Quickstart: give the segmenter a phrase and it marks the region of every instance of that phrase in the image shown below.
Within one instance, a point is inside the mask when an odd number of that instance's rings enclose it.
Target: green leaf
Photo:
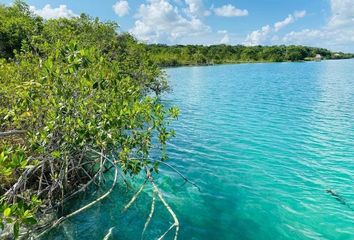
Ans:
[[[6,208],[3,213],[4,217],[9,217],[11,213],[11,208]]]
[[[0,158],[0,163],[4,163],[6,159],[4,150],[2,153],[1,151]]]
[[[13,228],[13,230],[14,238],[17,239],[19,235],[19,230],[20,226],[19,222],[15,222]]]
[[[28,162],[27,160],[25,160],[21,161],[21,165],[20,163],[21,167],[21,168],[25,168],[27,166]]]
[[[4,176],[8,177],[8,176],[12,175],[12,168],[6,168],[1,171],[1,172]]]
[[[60,158],[61,154],[60,151],[53,151],[51,154],[51,156],[55,159],[56,159]]]
[[[24,219],[23,218],[23,223],[25,223],[27,225],[33,225],[37,223],[37,220],[33,217],[28,217]]]

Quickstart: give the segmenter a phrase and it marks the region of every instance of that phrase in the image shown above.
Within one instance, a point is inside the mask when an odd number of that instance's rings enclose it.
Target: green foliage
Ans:
[[[12,224],[14,236],[18,235],[21,226],[27,227],[36,223],[37,217],[51,206],[58,206],[70,195],[108,166],[103,166],[99,156],[93,154],[93,150],[113,158],[114,161],[125,174],[136,175],[146,168],[158,172],[158,164],[149,158],[149,152],[160,152],[159,161],[167,160],[165,148],[167,141],[175,134],[168,126],[171,120],[177,118],[179,111],[175,108],[166,109],[158,99],[158,94],[169,89],[163,73],[150,57],[145,46],[138,43],[130,34],[118,34],[116,24],[110,22],[104,23],[84,15],[70,19],[44,20],[31,14],[27,5],[19,0],[11,7],[0,6],[1,57],[0,62],[0,133],[15,129],[27,131],[23,136],[12,136],[0,139],[0,192],[2,196],[0,203],[0,220],[1,226]]]
[[[34,161],[29,160],[31,159],[26,158],[26,150],[19,146],[14,149],[13,147],[1,146],[0,147],[0,185],[2,190],[3,188],[2,184],[3,185],[8,179],[12,179],[15,175],[21,172],[25,169],[29,167],[29,163]]]
[[[32,15],[28,8],[23,2],[19,1],[15,1],[12,7],[0,6],[0,57],[9,58],[14,56],[14,51],[18,51],[21,49],[22,45],[32,41],[32,37],[38,34],[42,27],[42,22],[41,18],[36,16]]]
[[[159,44],[153,44],[146,47],[152,58],[161,66],[199,65],[230,63],[257,62],[273,62],[296,61],[313,60],[318,53],[325,59],[337,59],[350,58],[354,57],[354,54],[333,53],[326,49],[301,46],[287,46],[283,45],[279,46],[252,46],[248,47],[240,45],[233,46],[225,45],[214,45],[210,46],[194,45],[184,45],[170,46]]]
[[[42,202],[34,195],[29,195],[29,192],[23,192],[23,198],[13,203],[9,203],[6,201],[6,197],[0,197],[0,228],[4,231],[5,223],[12,224],[13,228],[14,237],[17,238],[19,233],[19,228],[21,225],[30,226],[36,223],[35,213]],[[15,148],[6,146],[0,146],[0,194],[3,195],[4,193],[5,185],[9,185],[12,181],[16,179],[16,175],[21,175],[23,171],[32,166],[29,164],[37,164],[37,161],[31,159],[26,156],[26,149],[19,146]],[[27,197],[28,201],[24,201]]]
[[[18,238],[19,232],[21,226],[25,226],[29,227],[37,223],[35,215],[41,203],[41,201],[34,195],[29,197],[30,200],[28,201],[19,200],[18,202],[11,204],[6,203],[5,198],[0,199],[0,227],[3,231],[5,227],[5,223],[9,223],[12,224],[14,239]]]

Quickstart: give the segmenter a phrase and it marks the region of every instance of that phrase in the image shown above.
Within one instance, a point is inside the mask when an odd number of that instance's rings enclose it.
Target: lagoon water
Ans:
[[[273,239],[354,239],[354,60],[316,62],[248,64],[174,68],[167,71],[173,91],[163,97],[166,104],[179,106],[181,111],[180,119],[172,125],[178,134],[168,146],[170,164],[200,186],[201,191],[189,184],[183,184],[183,180],[167,167],[163,167],[157,183],[179,218],[181,226],[178,239],[248,239],[252,240]],[[113,239],[139,239],[151,205],[151,187],[147,188],[134,206],[125,213],[121,212],[122,207],[140,186],[137,180],[136,189],[127,191],[122,185],[107,199],[96,206],[64,223],[48,235],[47,239],[102,239],[109,229],[113,227]],[[155,216],[143,239],[156,239],[171,225],[172,219],[161,203],[157,203]],[[82,206],[93,194],[86,194],[72,203],[72,210]],[[339,195],[329,194],[326,190],[331,190]],[[172,233],[165,239],[172,239]]]

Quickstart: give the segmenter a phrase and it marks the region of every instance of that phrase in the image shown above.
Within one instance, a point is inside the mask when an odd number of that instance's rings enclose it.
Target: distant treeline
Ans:
[[[201,65],[233,63],[256,62],[274,62],[297,61],[307,61],[314,60],[319,53],[322,59],[340,59],[353,58],[354,54],[351,54],[339,52],[332,52],[326,49],[302,46],[287,46],[283,45],[277,46],[248,46],[238,45],[234,46],[221,44],[221,45],[204,46],[202,45],[179,45],[171,46],[160,44],[154,44],[146,46],[152,59],[161,66]]]

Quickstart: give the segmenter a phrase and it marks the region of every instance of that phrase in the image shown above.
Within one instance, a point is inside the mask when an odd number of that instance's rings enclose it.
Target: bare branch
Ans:
[[[103,239],[104,240],[108,240],[112,235],[112,230],[115,228],[113,227],[111,228],[110,228],[108,232]]]
[[[169,164],[159,160],[156,160],[156,162],[158,162],[167,166],[177,173],[180,176],[186,181],[184,182],[188,182],[189,183],[198,189],[199,192],[201,192],[201,190],[199,186],[193,182],[191,181],[181,173],[174,167]]]
[[[132,198],[126,206],[124,207],[123,212],[127,210],[136,200],[139,195],[142,191],[144,187],[147,180],[146,178],[145,180],[137,192]]]
[[[145,223],[144,228],[142,233],[141,238],[142,239],[145,232],[147,228],[148,227],[153,215],[154,211],[155,211],[156,193],[155,189],[153,189],[152,198],[151,209],[147,219]]]
[[[24,130],[9,130],[11,131],[1,132],[0,133],[0,138],[7,137],[9,136],[23,134],[27,132]]]
[[[101,155],[101,153],[96,151],[96,150],[89,148],[89,150],[101,156],[103,156],[103,158],[104,158],[109,162],[115,167],[117,165],[115,164],[119,162],[118,161],[114,161],[110,160],[107,156],[103,155]],[[119,173],[123,180],[129,188],[132,188],[130,184],[125,177],[120,171]],[[107,172],[110,169],[112,168],[108,168]]]
[[[47,229],[38,235],[37,238],[38,238],[57,226],[64,221],[73,216],[78,214],[87,209],[106,198],[109,194],[110,195],[114,188],[116,184],[117,180],[118,173],[118,169],[119,168],[115,167],[115,173],[113,182],[111,188],[104,194],[95,200],[91,202],[83,207],[67,215],[60,218],[54,222],[51,227]]]
[[[165,200],[162,195],[155,183],[148,168],[146,168],[146,170],[147,176],[151,183],[153,187],[161,201],[172,217],[174,221],[174,222],[171,226],[163,235],[158,238],[158,240],[162,240],[171,229],[176,228],[174,238],[174,240],[177,240],[179,229],[179,221],[175,213],[174,212]]]

